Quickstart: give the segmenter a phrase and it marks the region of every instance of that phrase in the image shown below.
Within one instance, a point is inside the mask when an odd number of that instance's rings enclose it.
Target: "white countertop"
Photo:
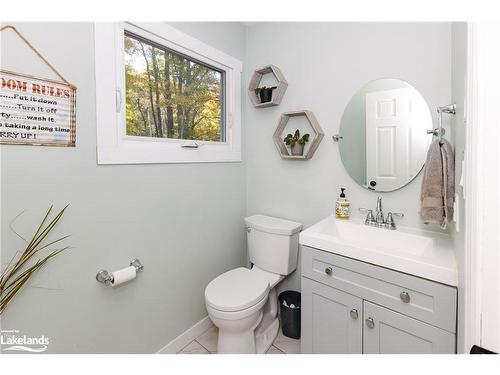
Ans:
[[[339,220],[332,215],[304,230],[300,235],[300,244],[402,272],[456,287],[458,282],[458,274],[455,253],[450,235],[429,231],[402,227],[394,230],[366,226],[363,221],[351,219],[347,220]]]

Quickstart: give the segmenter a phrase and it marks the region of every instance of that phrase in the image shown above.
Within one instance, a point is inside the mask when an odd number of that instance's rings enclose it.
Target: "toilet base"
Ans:
[[[245,319],[239,321],[240,327],[236,327],[232,323],[228,329],[226,329],[218,322],[214,321],[215,324],[219,323],[219,329],[217,349],[217,353],[222,354],[245,354],[256,353],[256,342],[254,334],[255,330],[262,318],[262,312],[260,311]]]
[[[269,349],[276,338],[278,334],[279,328],[279,319],[277,318],[271,322],[263,332],[259,332],[255,337],[255,341],[256,351],[257,354],[262,354],[266,353],[268,349]]]
[[[270,347],[277,336],[279,329],[278,309],[277,292],[275,287],[269,292],[268,300],[263,309],[263,316],[262,320],[255,330],[255,345],[257,354],[264,354]]]

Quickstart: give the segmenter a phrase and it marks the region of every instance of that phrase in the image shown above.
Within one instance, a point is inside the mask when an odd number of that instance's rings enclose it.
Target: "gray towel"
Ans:
[[[455,191],[454,162],[454,153],[451,145],[447,140],[443,139],[441,141],[436,140],[431,143],[427,156],[424,172],[421,191],[421,219],[426,223],[435,223],[440,225],[444,230],[453,217],[453,207]]]

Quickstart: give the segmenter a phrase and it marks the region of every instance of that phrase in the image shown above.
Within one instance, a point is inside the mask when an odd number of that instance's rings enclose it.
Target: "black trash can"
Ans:
[[[300,339],[301,327],[301,296],[300,292],[289,290],[291,291],[285,291],[279,294],[278,301],[279,299],[280,312],[281,326],[283,335],[295,339]],[[295,307],[290,307],[292,305]],[[286,302],[286,305],[283,303]]]

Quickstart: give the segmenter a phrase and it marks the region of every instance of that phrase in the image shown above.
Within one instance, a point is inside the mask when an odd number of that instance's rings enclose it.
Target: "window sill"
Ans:
[[[181,163],[204,163],[227,162],[242,162],[241,151],[232,151],[222,150],[218,151],[203,149],[203,147],[198,149],[171,149],[161,150],[148,148],[136,147],[127,148],[122,146],[120,147],[100,147],[98,154],[98,164],[158,164]]]

